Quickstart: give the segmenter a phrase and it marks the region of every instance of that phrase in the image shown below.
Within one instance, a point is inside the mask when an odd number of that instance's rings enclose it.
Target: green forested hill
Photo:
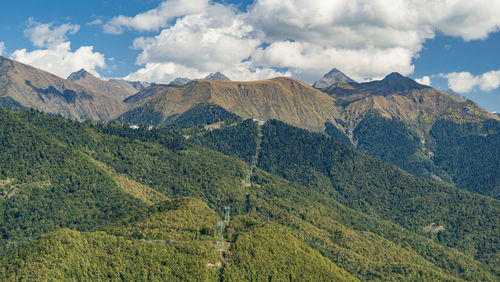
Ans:
[[[395,222],[416,232],[422,233],[425,226],[433,222],[444,227],[446,231],[437,233],[436,240],[449,246],[457,248],[482,260],[492,263],[498,260],[496,249],[499,243],[498,221],[495,215],[500,212],[500,202],[487,197],[471,194],[451,186],[416,178],[393,166],[365,156],[322,135],[291,127],[280,122],[275,121],[267,123],[262,129],[263,135],[259,157],[259,166],[266,170],[300,182],[311,168],[329,179],[331,184],[340,195],[338,200],[348,206],[366,213],[377,215]],[[471,232],[464,233],[464,229]]]
[[[395,167],[363,155],[321,134],[295,128],[277,121],[271,121],[262,127],[258,167],[319,191],[334,198],[352,208],[396,222],[415,232],[425,235],[424,227],[432,223],[443,226],[445,230],[432,236],[438,242],[461,250],[481,260],[493,264],[498,260],[497,247],[499,243],[498,224],[495,214],[499,212],[500,206],[497,200],[465,192],[448,185],[416,178]],[[217,140],[228,140],[224,145],[216,144],[212,145],[213,149],[226,148],[223,151],[244,159],[247,155],[244,150],[237,150],[240,146],[240,138],[232,139],[234,129],[227,129],[219,131],[207,133],[204,143],[215,139],[211,136],[218,134]],[[250,139],[259,137],[256,128],[241,125],[241,136],[246,136]]]
[[[498,198],[500,197],[500,122],[493,119],[481,119],[473,118],[465,119],[461,116],[446,115],[439,117],[422,116],[417,125],[411,125],[395,118],[382,117],[377,111],[372,111],[361,120],[353,131],[353,137],[357,144],[357,149],[370,155],[394,164],[417,176],[448,182],[466,190]]]
[[[457,194],[464,199],[459,209],[453,209],[455,188],[417,179],[391,166],[364,156],[321,135],[314,135],[273,121],[261,127],[250,121],[227,125],[220,130],[207,131],[202,137],[193,136],[189,139],[245,160],[257,151],[259,168],[252,175],[252,186],[245,186],[247,163],[194,144],[166,130],[132,130],[118,124],[81,124],[31,111],[17,112],[2,110],[0,114],[0,143],[3,148],[0,165],[0,220],[2,228],[1,244],[6,248],[0,252],[0,279],[95,279],[168,279],[175,280],[198,279],[298,279],[311,276],[314,280],[352,279],[371,280],[494,280],[498,278],[496,248],[498,243],[494,213],[498,213],[498,202],[465,192]],[[226,227],[224,233],[229,248],[222,255],[213,249],[215,226],[224,205],[230,205],[232,214],[237,216]],[[433,222],[444,225],[446,230],[434,234],[423,232],[423,226]],[[393,196],[386,199],[358,193],[356,186]],[[290,148],[279,154],[271,149],[280,147],[273,142],[284,136],[283,144]],[[420,206],[397,205],[397,198],[415,200]],[[463,228],[455,223],[463,219],[462,210],[468,209],[468,217]],[[431,216],[435,211],[428,203],[441,207],[437,217]],[[253,136],[254,140],[241,149],[236,148]],[[300,144],[300,153],[292,155],[293,147]],[[415,192],[415,185],[425,187],[420,195]],[[324,171],[324,166],[337,173],[335,177]],[[388,211],[390,203],[398,210]],[[396,194],[392,184],[402,191]],[[213,144],[224,142],[219,148]],[[344,155],[344,163],[337,162]],[[306,260],[309,267],[301,267]]]

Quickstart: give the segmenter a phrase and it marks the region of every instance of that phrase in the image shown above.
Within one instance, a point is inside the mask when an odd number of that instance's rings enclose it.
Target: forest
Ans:
[[[228,118],[201,120],[191,113],[196,121],[180,130],[170,128],[149,130],[145,127],[135,130],[118,123],[76,122],[30,110],[20,111],[0,110],[0,143],[5,150],[0,155],[0,280],[281,280],[393,280],[470,280],[493,281],[499,278],[498,233],[499,200],[465,191],[451,185],[418,178],[392,165],[360,153],[324,134],[312,133],[274,120],[262,125],[252,121]],[[222,220],[223,206],[231,206],[232,220],[224,225],[225,251],[214,250],[216,222]],[[251,175],[251,186],[245,185],[250,158],[257,154],[257,167]],[[224,121],[220,129],[205,130],[202,125]],[[445,229],[432,233],[424,228],[433,223]]]

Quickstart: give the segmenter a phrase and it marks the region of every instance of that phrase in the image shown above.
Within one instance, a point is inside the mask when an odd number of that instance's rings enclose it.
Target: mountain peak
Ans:
[[[228,77],[218,71],[216,73],[212,73],[206,77],[205,78],[205,79],[210,80],[216,80],[227,81],[231,81]]]
[[[75,81],[84,79],[89,76],[94,77],[94,75],[89,72],[83,68],[70,74],[67,79],[71,81]]]
[[[420,84],[414,80],[401,74],[397,72],[393,72],[388,75],[381,81],[374,81],[367,84],[378,85],[383,88],[379,89],[386,94],[393,92],[397,92],[429,88],[429,86],[424,85]]]
[[[404,76],[397,72],[393,72],[391,73],[384,78],[383,80],[398,80],[408,78]]]
[[[355,81],[350,78],[341,71],[336,68],[334,68],[331,70],[320,79],[313,84],[313,87],[318,89],[325,88],[326,88],[336,83],[340,82],[355,83]]]

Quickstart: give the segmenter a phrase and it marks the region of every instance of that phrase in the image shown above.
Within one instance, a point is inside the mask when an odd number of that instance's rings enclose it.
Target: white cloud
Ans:
[[[147,63],[144,67],[135,72],[130,74],[123,79],[134,81],[145,81],[163,83],[167,83],[178,77],[196,78],[203,77],[203,73],[198,72],[196,69],[184,67],[184,66],[173,63]]]
[[[494,4],[490,1],[481,0],[475,1],[462,0],[446,1],[422,0],[380,0],[362,1],[342,0],[334,1],[312,0],[258,0],[248,14],[249,20],[265,34],[265,41],[272,44],[292,39],[296,43],[309,46],[299,53],[296,49],[290,55],[294,57],[293,64],[300,70],[318,68],[317,77],[333,67],[337,67],[348,72],[357,79],[367,79],[384,76],[389,69],[407,74],[413,72],[412,59],[417,56],[426,40],[434,37],[437,31],[452,36],[459,36],[465,40],[482,39],[500,27],[500,1]],[[359,59],[348,66],[342,65],[343,60],[349,60],[349,55],[339,57],[330,55],[333,53],[359,54]],[[380,53],[385,51],[384,58],[388,63],[370,64],[366,62],[380,58]],[[319,59],[310,61],[311,48]],[[286,49],[283,51],[278,57],[287,57]]]
[[[205,9],[208,4],[208,0],[169,0],[162,3],[159,7],[137,15],[133,17],[129,17],[122,15],[113,18],[103,26],[105,33],[120,34],[126,29],[133,29],[141,31],[154,31],[159,29],[168,25],[168,21],[174,18],[201,12]]]
[[[39,23],[35,22],[31,17],[28,24],[28,28],[24,30],[25,36],[29,38],[36,47],[46,47],[55,46],[67,40],[67,34],[74,34],[78,32],[80,27],[79,25],[69,24],[70,23],[63,24],[59,26],[54,26],[53,23]]]
[[[53,23],[36,23],[33,19],[29,19],[29,23],[28,27],[24,32],[31,40],[35,46],[43,48],[30,51],[24,48],[16,50],[10,54],[10,57],[15,60],[44,70],[65,78],[72,72],[83,68],[97,76],[99,76],[96,69],[105,67],[105,56],[98,52],[94,52],[93,46],[81,46],[74,51],[71,50],[71,42],[67,40],[67,34],[73,34],[79,31],[79,26],[68,23],[58,26],[54,26]]]
[[[2,53],[5,52],[5,46],[4,42],[0,42],[0,56],[4,54]]]
[[[96,19],[90,22],[89,22],[85,24],[91,26],[94,25],[99,25],[103,24],[103,21],[99,18]]]
[[[257,0],[244,12],[206,0],[166,0],[155,9],[131,17],[117,16],[105,24],[105,32],[120,33],[125,30],[152,31],[162,29],[156,36],[136,38],[132,47],[141,51],[136,62],[142,66],[141,70],[131,76],[140,74],[145,77],[166,79],[177,76],[194,76],[219,70],[234,79],[249,80],[255,77],[262,78],[272,75],[290,75],[307,82],[315,81],[334,66],[360,81],[380,78],[394,71],[407,75],[414,72],[413,58],[417,57],[426,40],[433,38],[437,32],[469,40],[483,39],[500,28],[500,2],[487,0],[454,0],[446,1],[424,0],[377,0],[365,1],[339,0],[335,1],[313,0]],[[481,87],[488,89],[496,84],[495,76],[485,77]],[[431,79],[423,77],[422,84]],[[184,75],[176,75],[177,70]]]
[[[447,74],[441,74],[440,76],[448,79],[448,86],[457,92],[462,93],[466,93],[471,91],[476,88],[478,88],[484,91],[490,91],[496,89],[500,86],[500,69],[495,71],[491,71],[475,76],[468,72],[455,72]]]
[[[480,78],[480,83],[479,85],[482,91],[490,91],[495,89],[499,87],[500,85],[500,70],[496,70],[498,71],[490,71],[483,74]]]
[[[15,60],[29,65],[34,66],[57,75],[61,77],[66,78],[70,73],[79,69],[84,68],[88,71],[98,76],[99,76],[95,68],[105,68],[105,57],[100,53],[93,51],[93,46],[82,46],[72,53],[70,46],[70,42],[62,42],[60,44],[47,49],[43,49],[35,50],[30,52],[25,49],[16,50],[11,54],[11,58]]]
[[[423,77],[415,79],[415,81],[423,85],[431,86],[431,80],[429,76],[423,76]]]
[[[175,24],[165,29],[161,33],[154,37],[145,38],[141,37],[134,41],[133,47],[142,51],[137,59],[137,63],[146,66],[135,73],[129,75],[128,77],[138,79],[142,78],[149,81],[168,82],[176,77],[200,78],[212,72],[221,71],[234,80],[261,79],[279,75],[290,75],[285,72],[278,72],[266,67],[254,66],[247,60],[255,51],[261,42],[254,33],[253,27],[245,22],[242,16],[230,8],[215,4],[209,7],[201,14],[190,15],[177,20]]]

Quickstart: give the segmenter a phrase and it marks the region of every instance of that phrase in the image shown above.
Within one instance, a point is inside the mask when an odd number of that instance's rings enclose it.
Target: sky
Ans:
[[[500,112],[500,1],[484,0],[251,0],[244,1],[224,0],[75,0],[69,1],[43,0],[2,1],[2,16],[0,20],[0,55],[46,70],[62,77],[67,77],[71,72],[84,68],[102,78],[121,78],[161,83],[167,83],[177,77],[200,78],[218,70],[233,80],[254,80],[282,76],[289,76],[310,84],[335,67],[359,82],[380,79],[394,71],[441,90],[452,89],[476,102],[488,111]]]

